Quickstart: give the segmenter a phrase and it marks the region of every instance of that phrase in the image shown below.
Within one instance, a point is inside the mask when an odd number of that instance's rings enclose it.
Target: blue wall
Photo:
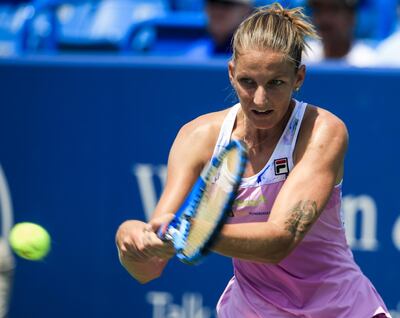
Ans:
[[[199,267],[190,267],[174,261],[169,264],[162,278],[147,285],[141,285],[132,280],[119,264],[114,243],[114,234],[119,224],[130,217],[143,219],[154,203],[153,191],[157,197],[162,187],[168,150],[180,126],[200,114],[226,107],[236,102],[228,81],[225,61],[211,61],[208,65],[186,63],[176,60],[117,58],[93,58],[89,56],[79,58],[57,57],[40,57],[0,61],[1,104],[0,109],[0,164],[7,178],[13,205],[15,222],[30,221],[42,224],[51,233],[53,240],[52,252],[45,261],[36,263],[18,259],[10,318],[29,317],[178,317],[187,318],[212,317],[215,303],[232,273],[230,260],[213,255]],[[380,292],[390,309],[396,309],[400,301],[400,207],[398,199],[398,182],[400,174],[396,164],[400,154],[398,138],[400,112],[398,98],[400,70],[360,70],[326,66],[309,69],[306,84],[296,97],[330,109],[347,123],[350,134],[350,145],[346,162],[346,174],[344,186],[346,219],[350,234],[349,239],[358,263]]]

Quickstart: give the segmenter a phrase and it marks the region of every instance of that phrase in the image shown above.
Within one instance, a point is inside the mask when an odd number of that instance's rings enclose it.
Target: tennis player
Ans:
[[[240,25],[233,38],[233,55],[229,65],[229,76],[240,102],[227,110],[204,115],[185,125],[178,134],[170,152],[167,183],[152,220],[148,224],[138,221],[127,221],[120,226],[116,237],[121,263],[139,282],[147,282],[159,276],[168,260],[174,253],[172,247],[157,238],[155,232],[160,225],[171,218],[170,212],[177,211],[208,159],[232,139],[241,139],[247,144],[249,151],[249,163],[231,214],[214,248],[215,252],[233,258],[234,274],[216,306],[220,318],[247,318],[260,317],[289,318],[296,317],[319,318],[355,318],[390,317],[383,301],[371,283],[356,264],[346,242],[341,213],[341,194],[343,175],[343,163],[348,141],[347,127],[339,118],[322,108],[295,100],[292,96],[303,84],[306,71],[301,59],[306,37],[316,37],[314,28],[299,8],[285,10],[278,3],[259,9]]]

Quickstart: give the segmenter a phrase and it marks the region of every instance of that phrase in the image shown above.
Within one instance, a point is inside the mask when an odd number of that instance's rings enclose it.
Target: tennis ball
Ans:
[[[26,222],[15,224],[10,233],[9,238],[10,245],[15,253],[19,256],[25,259],[37,261],[43,259],[48,253],[50,251],[51,241],[50,235],[48,233],[44,228],[37,224]]]

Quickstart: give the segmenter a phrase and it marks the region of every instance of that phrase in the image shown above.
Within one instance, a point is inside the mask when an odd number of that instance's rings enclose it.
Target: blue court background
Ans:
[[[18,259],[10,318],[35,317],[115,317],[200,318],[213,317],[215,303],[232,273],[230,260],[213,255],[200,266],[190,267],[172,260],[161,278],[147,285],[141,285],[131,279],[119,264],[114,242],[114,234],[119,224],[129,218],[145,219],[145,210],[152,205],[151,189],[159,196],[169,148],[180,126],[198,115],[227,107],[236,102],[228,81],[225,60],[213,60],[205,64],[171,59],[148,59],[120,57],[37,57],[0,60],[1,105],[0,110],[0,162],[10,186],[15,222],[30,221],[42,224],[51,233],[53,240],[52,252],[44,262],[31,262]],[[297,98],[328,108],[342,118],[349,128],[350,144],[346,164],[344,192],[353,211],[354,221],[352,246],[356,260],[381,294],[389,308],[399,317],[400,291],[400,208],[398,199],[399,117],[400,113],[398,97],[400,78],[400,70],[352,69],[334,65],[309,68],[307,80]],[[377,208],[371,213],[371,201]],[[145,200],[143,192],[150,196]]]

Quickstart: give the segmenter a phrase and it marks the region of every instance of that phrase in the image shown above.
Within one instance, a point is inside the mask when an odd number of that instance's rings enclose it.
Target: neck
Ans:
[[[283,132],[294,108],[295,102],[292,100],[290,103],[287,113],[283,117],[281,121],[274,127],[270,129],[258,129],[253,127],[249,124],[244,112],[241,109],[239,117],[240,119],[240,124],[242,133],[239,134],[244,142],[248,147],[249,151],[256,152],[260,152],[267,148],[273,147],[279,139]]]

